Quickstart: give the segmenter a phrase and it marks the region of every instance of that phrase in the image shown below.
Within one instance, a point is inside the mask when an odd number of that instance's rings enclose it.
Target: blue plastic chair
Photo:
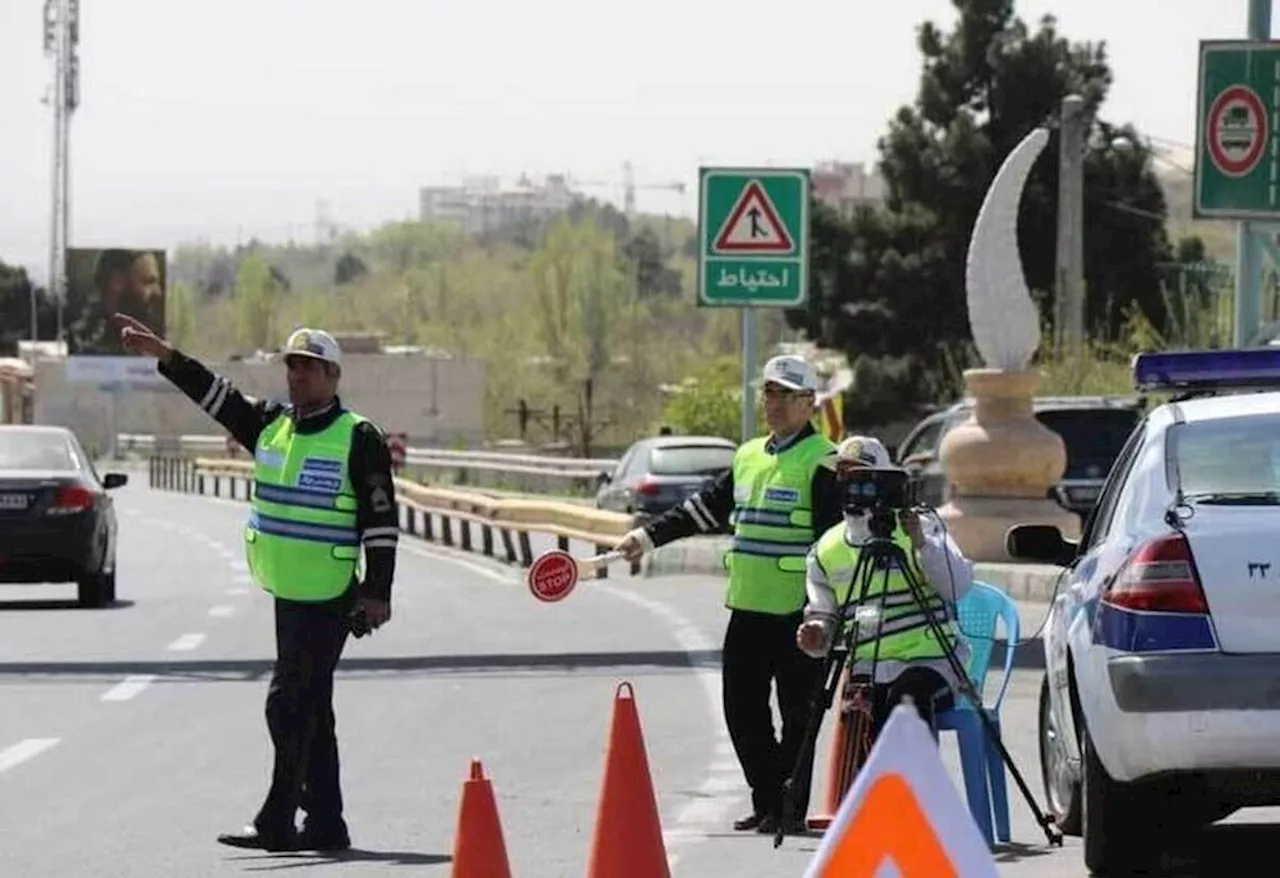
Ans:
[[[994,815],[994,837],[1002,842],[1010,842],[1009,812],[1004,763],[995,744],[988,739],[976,709],[984,710],[997,732],[1001,734],[999,710],[1011,676],[1015,650],[1020,634],[1018,607],[1004,591],[988,583],[977,581],[957,606],[957,625],[971,649],[967,672],[978,694],[982,696],[996,637],[997,623],[1002,621],[1005,632],[1006,646],[1003,677],[992,705],[973,705],[967,696],[959,694],[954,709],[936,715],[938,730],[956,731],[969,810],[988,842],[992,844]]]

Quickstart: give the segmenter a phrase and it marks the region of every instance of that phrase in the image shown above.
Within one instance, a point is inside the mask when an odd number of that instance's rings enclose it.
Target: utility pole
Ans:
[[[79,105],[79,0],[45,0],[43,44],[45,54],[52,57],[53,85],[46,102],[53,105],[53,148],[52,153],[48,293],[55,299],[57,316],[56,343],[63,339],[63,312],[66,289],[65,255],[69,240],[69,135],[71,114]],[[31,305],[31,336],[35,361],[34,344],[38,339],[38,304],[33,285]]]
[[[1062,100],[1060,122],[1054,334],[1056,351],[1077,355],[1082,353],[1085,331],[1085,307],[1083,237],[1084,150],[1089,122],[1083,97],[1069,94]]]
[[[1264,253],[1256,237],[1257,231],[1250,222],[1241,220],[1237,225],[1234,310],[1233,319],[1233,347],[1244,347],[1258,328],[1262,319],[1261,298]],[[1266,42],[1270,37],[1272,5],[1271,0],[1248,0],[1247,17],[1247,38],[1252,41]]]

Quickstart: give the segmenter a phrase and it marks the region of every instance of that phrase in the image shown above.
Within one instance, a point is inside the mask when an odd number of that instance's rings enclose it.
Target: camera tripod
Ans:
[[[989,739],[996,747],[1051,846],[1063,846],[1063,836],[1053,815],[1047,814],[1040,808],[988,715],[982,707],[982,701],[939,621],[928,604],[926,589],[902,549],[891,537],[896,515],[878,511],[872,514],[870,525],[872,538],[861,547],[848,592],[838,611],[832,647],[825,659],[825,668],[812,697],[807,727],[798,758],[783,786],[783,814],[789,814],[793,806],[796,783],[817,738],[823,715],[832,704],[841,679],[843,667],[862,639],[859,623],[855,618],[848,634],[844,630],[850,618],[850,611],[865,606],[877,574],[882,578],[872,600],[880,603],[873,644],[869,682],[855,698],[855,712],[851,734],[855,748],[870,737],[871,712],[865,705],[873,690],[884,621],[884,595],[888,588],[890,574],[896,570],[905,580],[915,605],[922,611],[935,641],[942,646],[946,659],[963,695],[970,699]],[[781,846],[785,831],[785,821],[779,819],[774,838],[774,848]],[[854,770],[861,769],[860,760],[855,760]]]

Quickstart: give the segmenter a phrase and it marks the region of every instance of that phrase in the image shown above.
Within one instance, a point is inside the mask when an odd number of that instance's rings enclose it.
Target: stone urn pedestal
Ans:
[[[986,368],[967,370],[964,374],[967,393],[976,401],[970,418],[947,433],[940,446],[940,460],[953,491],[948,502],[938,510],[948,532],[971,562],[1017,562],[1005,552],[1005,535],[1010,527],[1020,524],[1045,524],[1058,526],[1066,538],[1079,538],[1081,519],[1048,497],[1049,488],[1062,476],[1067,462],[1062,437],[1040,424],[1033,415],[1032,399],[1042,377],[1036,370],[1012,371]]]

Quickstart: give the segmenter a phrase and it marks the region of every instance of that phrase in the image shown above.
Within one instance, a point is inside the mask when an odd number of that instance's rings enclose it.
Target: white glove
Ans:
[[[635,528],[624,535],[615,547],[615,551],[621,552],[627,561],[636,561],[646,552],[653,550],[654,546],[651,538],[643,528]]]

